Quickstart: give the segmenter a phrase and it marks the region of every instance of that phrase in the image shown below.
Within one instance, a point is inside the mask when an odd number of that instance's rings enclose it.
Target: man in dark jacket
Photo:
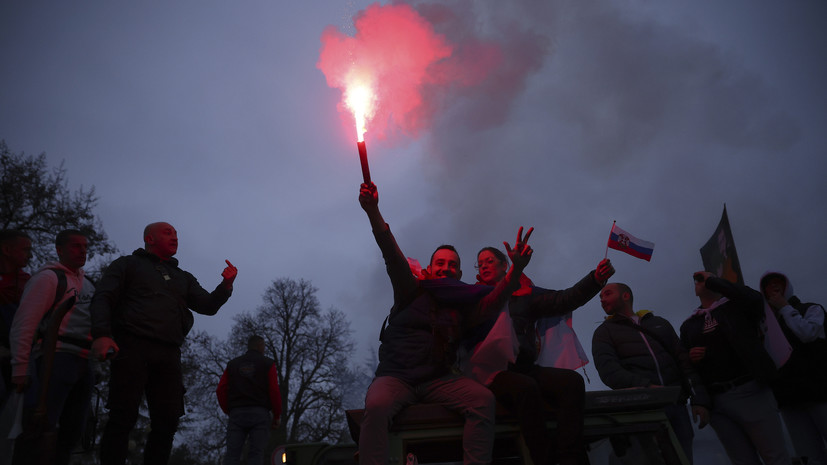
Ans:
[[[778,272],[768,272],[760,279],[760,288],[768,306],[776,317],[786,338],[793,348],[790,358],[779,370],[778,375],[771,384],[782,416],[789,432],[797,457],[807,457],[809,464],[827,465],[827,452],[824,447],[827,436],[827,340],[825,336],[825,310],[820,304],[804,303],[794,295],[793,286],[785,274]]]
[[[583,436],[583,426],[585,387],[582,377],[573,370],[537,365],[537,319],[566,314],[582,306],[597,294],[603,284],[615,271],[609,260],[602,260],[597,269],[590,272],[572,287],[559,291],[536,287],[526,275],[520,277],[520,288],[508,300],[508,310],[517,339],[518,346],[511,363],[502,367],[501,371],[487,376],[491,381],[479,380],[488,384],[498,401],[516,413],[528,449],[535,464],[555,463],[584,465],[588,463]],[[495,285],[505,277],[508,264],[507,257],[497,248],[485,247],[477,254],[478,284]],[[546,430],[544,410],[540,407],[545,401],[555,409],[558,426],[553,442]],[[487,337],[495,322],[488,322],[476,329],[468,343],[473,344]],[[479,373],[479,367],[492,361],[483,359],[482,346],[477,346],[471,359],[472,370]],[[481,363],[475,367],[477,359]]]
[[[249,439],[247,463],[253,465],[263,464],[264,451],[269,435],[269,429],[276,429],[280,424],[282,407],[276,366],[273,360],[265,356],[265,341],[261,336],[253,335],[248,339],[247,350],[245,354],[230,361],[220,379],[216,392],[222,410],[229,415],[229,419],[226,439],[227,447],[224,465],[239,465],[245,440]]]
[[[522,270],[529,262],[532,251],[523,238],[521,227],[514,249],[508,248],[515,263],[505,280],[496,287],[468,285],[462,282],[459,256],[452,246],[441,246],[435,251],[426,270],[427,279],[417,280],[379,210],[376,185],[361,184],[359,201],[371,224],[374,236],[382,253],[393,289],[394,304],[380,336],[379,365],[365,398],[365,413],[359,435],[359,464],[387,465],[389,459],[388,428],[396,414],[405,407],[416,402],[440,403],[466,417],[463,435],[464,465],[485,464],[491,462],[494,438],[495,399],[492,393],[481,384],[451,372],[456,358],[456,347],[464,328],[483,321],[499,309],[513,290],[517,288]]]
[[[692,464],[693,458],[692,442],[694,435],[692,424],[686,408],[686,397],[691,396],[692,416],[701,429],[709,422],[709,398],[696,372],[692,366],[676,332],[669,322],[647,310],[633,311],[633,292],[625,283],[610,283],[605,286],[600,294],[601,305],[608,317],[595,331],[592,340],[592,352],[596,368],[601,379],[611,389],[644,388],[670,386],[682,386],[685,390],[682,401],[666,407],[665,412],[685,454]]]
[[[762,296],[758,291],[721,279],[706,271],[699,271],[693,274],[696,294],[701,304],[680,327],[681,340],[711,397],[710,423],[733,463],[763,463],[767,465],[788,465],[791,460],[784,441],[783,428],[769,383],[776,373],[775,363],[764,348],[761,323],[765,315]]]
[[[144,231],[145,248],[135,250],[132,255],[120,257],[111,263],[98,283],[91,305],[93,350],[100,360],[113,357],[109,387],[109,417],[101,442],[101,465],[123,465],[126,460],[129,435],[136,421],[141,398],[145,393],[150,416],[151,428],[144,450],[144,463],[164,465],[168,461],[179,419],[184,414],[183,401],[184,390],[179,350],[194,321],[190,309],[205,315],[214,315],[230,296],[237,269],[228,261],[222,273],[223,280],[212,293],[203,289],[193,275],[179,268],[175,256],[178,246],[177,231],[168,223],[159,222],[148,225]]]

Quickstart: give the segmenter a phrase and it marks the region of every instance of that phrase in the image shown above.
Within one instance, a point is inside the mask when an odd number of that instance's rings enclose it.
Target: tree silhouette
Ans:
[[[98,218],[93,212],[97,202],[94,186],[86,190],[81,186],[77,191],[70,191],[65,176],[66,172],[62,162],[58,168],[48,170],[45,152],[37,156],[11,153],[4,140],[0,140],[0,229],[19,229],[30,235],[33,245],[33,269],[46,261],[55,259],[54,240],[57,233],[64,229],[77,229],[85,233],[89,240],[89,258],[118,252],[116,248],[109,240]]]
[[[345,404],[352,398],[363,399],[370,377],[350,364],[354,349],[349,321],[341,311],[332,308],[322,312],[316,294],[317,290],[309,281],[281,278],[274,281],[264,293],[262,305],[253,313],[244,313],[236,317],[227,340],[223,341],[200,331],[190,336],[183,352],[186,375],[188,414],[182,428],[188,447],[202,455],[210,455],[217,459],[224,451],[226,417],[217,404],[215,388],[228,361],[244,353],[248,337],[255,334],[265,338],[266,355],[276,361],[282,398],[282,425],[271,433],[268,451],[281,444],[308,442],[339,442],[347,439],[344,409],[354,406]]]

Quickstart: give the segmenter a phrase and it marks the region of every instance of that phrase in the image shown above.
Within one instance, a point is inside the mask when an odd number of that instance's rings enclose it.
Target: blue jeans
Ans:
[[[487,464],[492,460],[496,403],[494,395],[488,388],[468,378],[452,375],[447,376],[413,386],[395,377],[383,376],[375,378],[368,389],[365,400],[365,414],[360,428],[359,445],[359,465],[387,465],[389,461],[389,427],[392,423],[393,417],[405,407],[418,402],[439,403],[450,409],[461,413],[466,418],[463,433],[464,465]]]
[[[64,465],[69,463],[71,453],[77,445],[84,430],[89,410],[93,383],[93,375],[87,359],[74,354],[63,352],[55,352],[46,400],[48,425],[53,429],[59,425],[55,461],[56,465]],[[31,372],[31,384],[25,393],[24,408],[28,415],[32,414],[37,406],[42,383],[41,362],[40,358],[35,363],[36,369]]]
[[[713,396],[713,408],[710,413],[710,424],[715,431],[733,465],[759,465],[763,464],[768,465],[788,465],[792,462],[784,440],[783,429],[774,396],[770,388],[755,381],[751,381],[727,391]]]
[[[237,407],[230,410],[226,439],[227,448],[223,465],[235,465],[240,463],[244,443],[249,437],[249,444],[247,458],[247,465],[263,465],[264,452],[269,436],[269,426],[271,422],[270,410],[263,407],[250,406],[252,407]]]

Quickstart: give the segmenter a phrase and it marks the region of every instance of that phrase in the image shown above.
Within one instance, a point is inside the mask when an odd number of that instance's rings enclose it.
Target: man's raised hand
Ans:
[[[368,184],[362,183],[360,187],[359,201],[361,206],[367,213],[369,209],[376,209],[378,206],[378,193],[376,185],[372,182]]]

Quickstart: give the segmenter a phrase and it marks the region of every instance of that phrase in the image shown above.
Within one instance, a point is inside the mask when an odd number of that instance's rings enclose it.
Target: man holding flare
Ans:
[[[396,414],[405,407],[417,402],[439,403],[462,414],[465,418],[463,437],[463,461],[466,465],[491,463],[494,438],[495,400],[493,394],[481,384],[455,373],[451,368],[455,362],[457,345],[465,329],[496,314],[513,291],[519,287],[519,279],[532,254],[532,249],[526,243],[531,231],[523,238],[521,227],[513,249],[505,244],[513,264],[502,281],[495,287],[472,285],[461,282],[460,258],[453,246],[443,245],[434,252],[421,280],[415,277],[378,208],[378,193],[374,183],[363,183],[360,188],[359,201],[371,224],[374,236],[383,255],[394,294],[394,304],[380,334],[379,365],[365,398],[365,415],[361,425],[359,443],[359,463],[385,465],[388,461],[388,428]]]

